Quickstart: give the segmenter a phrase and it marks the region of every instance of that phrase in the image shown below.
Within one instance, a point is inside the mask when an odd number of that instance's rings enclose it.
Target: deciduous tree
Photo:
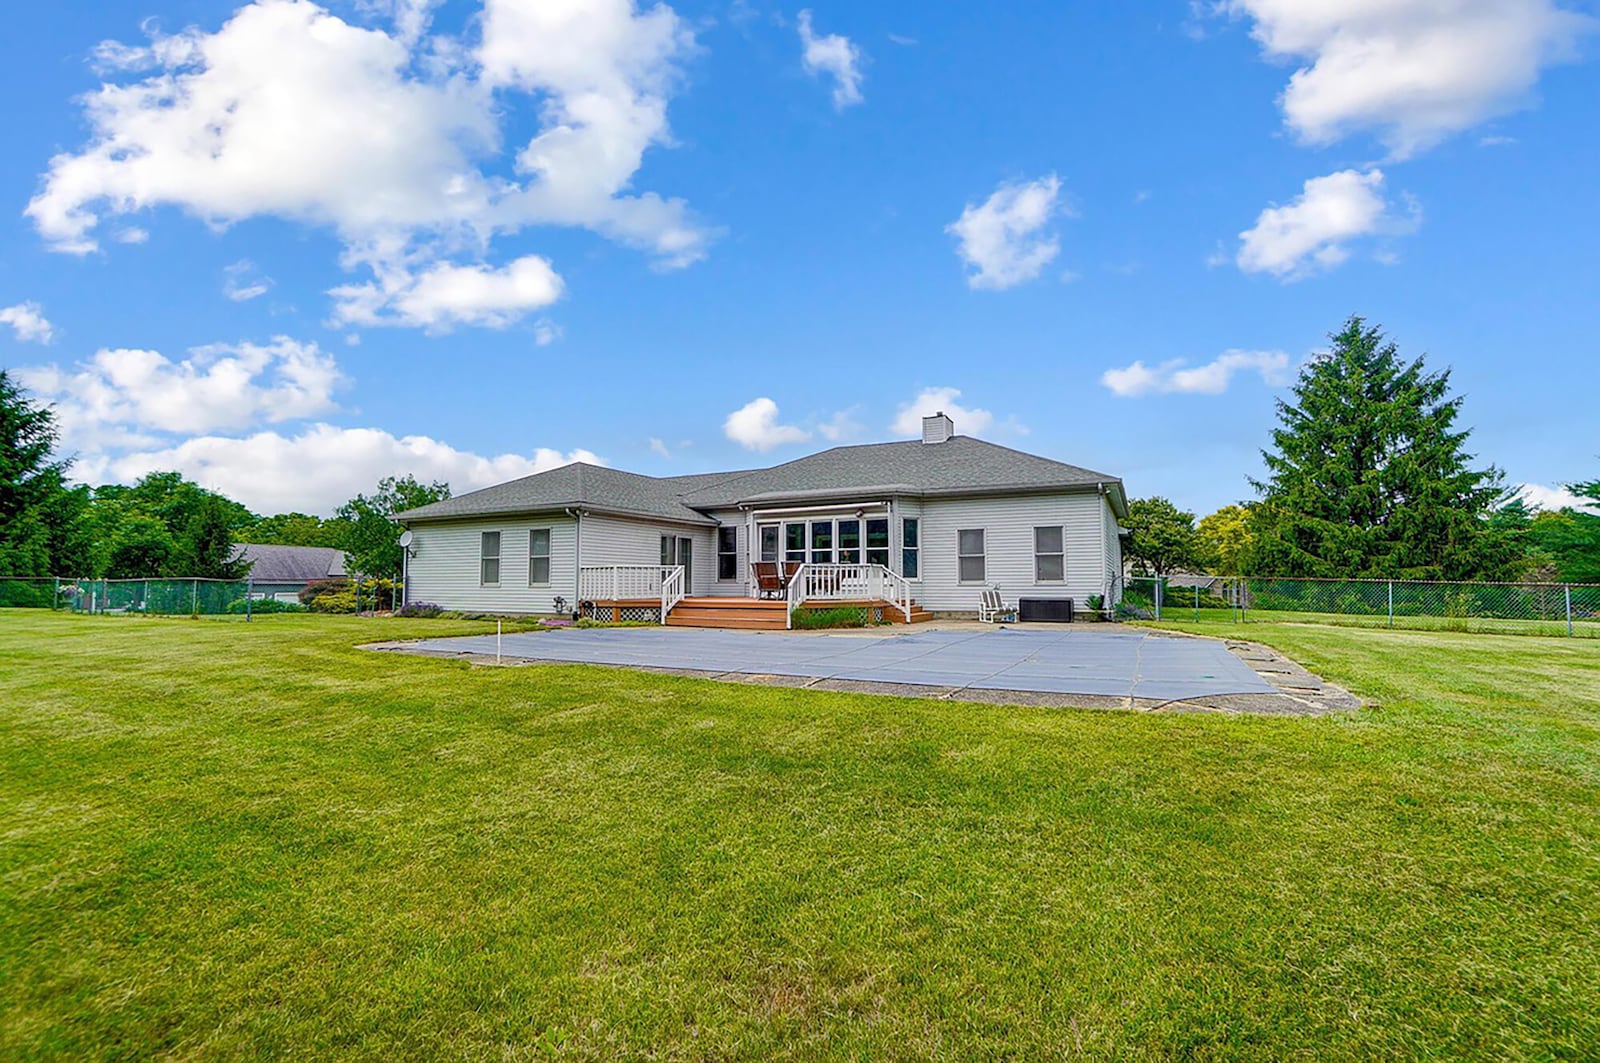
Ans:
[[[1124,525],[1129,531],[1127,554],[1137,574],[1163,576],[1172,572],[1196,566],[1199,558],[1198,541],[1192,513],[1180,510],[1167,499],[1158,496],[1145,499],[1134,499],[1129,502],[1129,515]]]
[[[347,525],[342,544],[355,571],[370,576],[386,577],[401,573],[403,560],[399,539],[401,528],[390,519],[397,513],[449,498],[449,485],[440,481],[424,485],[408,474],[401,478],[382,478],[374,494],[358,495],[339,508],[336,516]]]
[[[1240,575],[1242,563],[1250,548],[1252,539],[1249,523],[1249,507],[1235,504],[1226,506],[1200,520],[1197,527],[1198,549],[1200,560],[1211,572],[1221,575]]]

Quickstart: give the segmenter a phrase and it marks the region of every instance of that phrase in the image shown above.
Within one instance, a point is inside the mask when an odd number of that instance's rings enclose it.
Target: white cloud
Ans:
[[[586,0],[529,4],[514,0],[485,0],[476,44],[427,32],[431,0],[369,0],[364,7],[393,18],[389,29],[348,23],[310,0],[255,0],[212,33],[195,27],[136,47],[109,42],[95,52],[107,82],[83,99],[91,134],[83,149],[54,157],[27,212],[46,241],[59,250],[82,253],[98,247],[98,231],[105,219],[163,205],[176,206],[219,228],[251,217],[272,216],[332,228],[346,245],[345,266],[377,273],[375,283],[350,287],[386,294],[401,273],[400,291],[424,302],[417,314],[383,300],[361,304],[395,322],[501,323],[528,296],[490,297],[487,309],[470,295],[466,313],[430,303],[429,285],[462,282],[461,269],[490,273],[490,267],[438,266],[463,253],[485,260],[495,237],[545,224],[582,226],[649,252],[666,266],[683,265],[702,257],[709,237],[682,201],[629,190],[647,148],[671,143],[665,111],[693,37],[672,9],[660,4],[638,12],[631,0]],[[525,120],[523,103],[537,108],[538,132],[518,150],[506,133]]]
[[[267,293],[273,285],[273,280],[259,274],[254,264],[245,258],[224,268],[224,294],[228,299],[238,302],[251,300]]]
[[[1551,511],[1569,508],[1600,514],[1600,506],[1590,499],[1576,495],[1565,487],[1555,487],[1534,483],[1527,483],[1521,485],[1514,494],[1529,506]]]
[[[318,423],[291,437],[269,430],[243,438],[212,436],[193,437],[169,447],[91,458],[76,465],[73,474],[84,480],[130,482],[152,471],[177,470],[205,487],[220,491],[261,513],[296,511],[327,514],[359,491],[369,490],[380,477],[410,474],[424,481],[443,480],[458,494],[579,461],[604,464],[594,453],[580,448],[566,453],[541,447],[528,454],[504,454],[488,457],[457,449],[426,436],[397,437],[377,428],[344,428]]]
[[[672,142],[666,116],[668,96],[681,77],[677,63],[694,49],[693,34],[669,6],[658,4],[638,13],[632,0],[557,0],[538,4],[517,0],[486,0],[480,60],[483,82],[499,90],[519,90],[541,96],[542,129],[516,157],[517,170],[529,180],[502,196],[497,214],[513,223],[535,221],[584,226],[652,252],[667,266],[682,266],[703,258],[710,234],[698,225],[681,199],[664,199],[656,194],[624,195],[648,147]]]
[[[44,317],[42,305],[30,301],[17,304],[0,309],[0,324],[10,325],[18,341],[46,344],[50,343],[54,337],[54,326]]]
[[[812,439],[812,433],[797,426],[778,424],[779,408],[775,401],[767,397],[758,397],[732,413],[725,419],[724,430],[727,438],[753,451],[766,452],[780,446],[804,442]]]
[[[539,347],[549,346],[562,338],[564,334],[563,327],[547,318],[541,318],[534,324],[534,337],[535,345]]]
[[[1034,278],[1059,254],[1059,244],[1054,234],[1043,230],[1059,212],[1060,181],[1052,174],[1027,183],[1002,183],[982,205],[967,204],[960,218],[945,228],[959,240],[959,255],[972,270],[966,277],[970,288],[1002,290]]]
[[[247,343],[199,347],[177,363],[156,351],[132,349],[102,349],[87,362],[68,370],[53,366],[20,370],[25,386],[53,404],[65,445],[93,450],[148,439],[151,432],[174,434],[245,428],[259,423],[277,423],[317,416],[337,408],[332,395],[347,382],[333,359],[316,345],[280,336],[267,345]]]
[[[1138,397],[1151,394],[1174,393],[1217,395],[1226,391],[1234,375],[1241,372],[1256,372],[1268,385],[1278,386],[1287,382],[1290,357],[1281,351],[1249,351],[1236,349],[1227,351],[1209,363],[1191,368],[1181,359],[1165,362],[1151,368],[1138,360],[1126,367],[1109,369],[1101,376],[1101,383],[1119,397]]]
[[[922,418],[941,412],[952,418],[957,434],[976,436],[986,432],[994,421],[993,414],[986,409],[964,407],[957,401],[962,393],[959,389],[951,387],[926,387],[909,402],[902,404],[890,429],[897,436],[920,437],[922,432]],[[1016,428],[1025,431],[1019,424]]]
[[[1296,279],[1340,265],[1350,257],[1350,241],[1378,235],[1395,235],[1414,230],[1420,222],[1420,210],[1411,202],[1406,215],[1395,214],[1383,194],[1384,175],[1379,169],[1365,171],[1346,170],[1305,181],[1301,195],[1288,204],[1264,209],[1252,228],[1240,234],[1241,244],[1235,261],[1242,271],[1270,273],[1282,279]]]
[[[125,226],[113,231],[113,239],[121,244],[136,245],[147,242],[149,235],[148,231],[140,227],[134,226]]]
[[[334,322],[338,325],[356,324],[370,326],[395,325],[424,328],[432,332],[445,332],[458,325],[503,328],[534,310],[547,306],[559,299],[565,285],[545,258],[530,255],[519,258],[499,270],[485,265],[461,266],[439,261],[414,274],[403,266],[377,266],[378,279],[370,284],[342,286],[329,291],[335,299]]]
[[[1573,57],[1578,39],[1594,27],[1593,21],[1550,0],[1223,0],[1221,10],[1253,21],[1251,32],[1269,58],[1299,63],[1279,100],[1287,125],[1308,144],[1327,144],[1357,130],[1375,131],[1396,157],[1408,156],[1487,118],[1526,105],[1543,67]]]
[[[841,443],[857,438],[861,435],[863,427],[855,417],[858,408],[853,407],[837,411],[829,420],[817,424],[816,431],[819,436],[832,443]]]
[[[648,444],[651,451],[664,459],[672,459],[672,454],[671,449],[665,441],[659,437],[650,437]]]
[[[833,104],[838,111],[863,101],[860,89],[862,55],[859,48],[845,36],[834,34],[818,36],[813,32],[812,14],[810,10],[801,10],[798,19],[798,30],[802,48],[802,60],[805,71],[813,75],[831,75],[835,82],[832,94]]]

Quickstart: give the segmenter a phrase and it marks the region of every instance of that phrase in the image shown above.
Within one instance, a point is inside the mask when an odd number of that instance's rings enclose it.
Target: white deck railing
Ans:
[[[665,624],[671,610],[685,598],[685,571],[683,566],[673,566],[664,577],[661,588],[661,608],[660,613],[661,623]]]
[[[794,610],[811,601],[886,601],[902,612],[909,623],[913,609],[912,591],[909,582],[880,564],[804,564],[795,574],[787,587],[788,611],[791,627]]]
[[[683,566],[641,565],[614,565],[610,566],[584,566],[580,568],[579,599],[586,601],[602,600],[615,601],[654,599],[661,602],[661,622],[665,623],[668,612],[682,601],[686,593]]]

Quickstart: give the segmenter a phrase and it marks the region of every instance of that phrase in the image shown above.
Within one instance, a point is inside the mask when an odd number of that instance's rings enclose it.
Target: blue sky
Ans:
[[[13,11],[0,75],[13,102],[0,144],[0,361],[56,406],[81,476],[96,482],[173,466],[260,509],[324,512],[384,474],[410,472],[466,490],[577,457],[659,475],[768,464],[836,443],[896,438],[924,408],[948,408],[962,431],[1122,476],[1133,495],[1163,494],[1200,513],[1247,496],[1284,382],[1351,312],[1383,324],[1405,352],[1453,369],[1477,453],[1549,501],[1560,483],[1597,475],[1595,310],[1600,281],[1595,7],[1546,0],[1234,0],[1230,3],[940,5],[704,3],[643,6],[619,0],[88,1]]]

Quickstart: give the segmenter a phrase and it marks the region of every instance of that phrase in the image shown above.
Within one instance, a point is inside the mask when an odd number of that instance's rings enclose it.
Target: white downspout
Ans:
[[[581,533],[582,509],[567,508],[565,512],[575,520],[575,593],[572,602],[572,612],[576,613],[580,611],[582,568]]]
[[[1113,606],[1111,599],[1111,578],[1108,571],[1110,559],[1109,542],[1107,533],[1106,514],[1109,504],[1104,483],[1097,483],[1097,496],[1099,500],[1099,520],[1101,540],[1102,568],[1102,608],[1109,615]]]

